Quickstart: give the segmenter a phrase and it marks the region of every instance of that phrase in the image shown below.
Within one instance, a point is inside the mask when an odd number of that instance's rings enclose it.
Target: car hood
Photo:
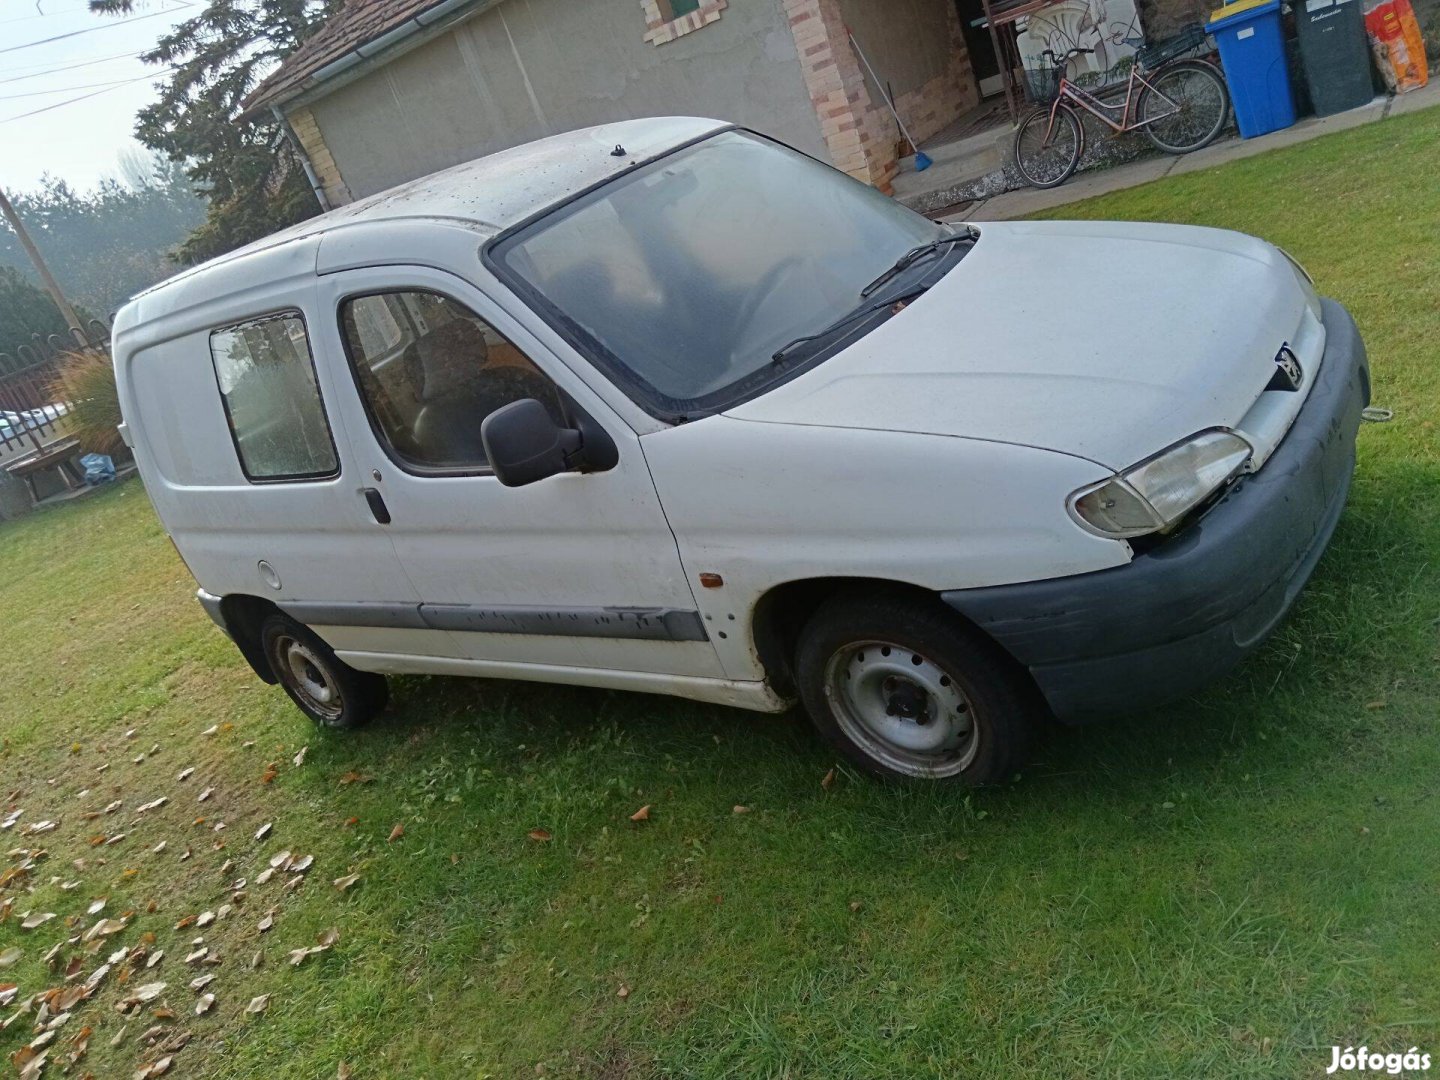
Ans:
[[[981,223],[979,243],[939,282],[899,314],[821,364],[726,414],[749,421],[912,432],[1016,443],[1080,456],[1119,471],[1205,428],[1237,425],[1273,377],[1277,351],[1300,326],[1308,299],[1295,271],[1281,251],[1251,236],[1211,229],[1145,224],[1057,222],[1053,223]]]

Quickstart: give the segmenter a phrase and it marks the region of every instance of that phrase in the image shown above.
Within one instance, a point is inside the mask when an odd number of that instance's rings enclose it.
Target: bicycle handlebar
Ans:
[[[1055,54],[1052,50],[1048,49],[1042,50],[1041,56],[1047,56],[1053,61],[1057,63],[1063,63],[1073,57],[1095,53],[1095,49],[1078,48],[1074,48],[1067,51],[1062,57]]]

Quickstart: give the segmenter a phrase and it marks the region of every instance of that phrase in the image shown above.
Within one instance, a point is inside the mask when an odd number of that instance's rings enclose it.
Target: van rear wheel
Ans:
[[[804,706],[822,737],[855,766],[883,776],[954,780],[976,787],[1008,780],[1026,762],[1040,724],[1041,706],[1027,674],[1011,657],[940,604],[900,595],[877,594],[829,601],[816,611],[803,630],[797,656],[797,679]]]
[[[278,682],[294,703],[317,724],[325,728],[346,729],[363,725],[383,708],[389,696],[384,676],[356,670],[339,659],[328,645],[309,629],[283,614],[272,614],[261,625],[262,647]]]

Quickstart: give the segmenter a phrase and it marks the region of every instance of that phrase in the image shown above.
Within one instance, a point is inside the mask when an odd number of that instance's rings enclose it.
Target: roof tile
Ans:
[[[345,6],[288,57],[245,98],[243,105],[249,111],[291,94],[316,72],[359,46],[377,39],[428,9],[439,6],[445,0],[348,0]]]

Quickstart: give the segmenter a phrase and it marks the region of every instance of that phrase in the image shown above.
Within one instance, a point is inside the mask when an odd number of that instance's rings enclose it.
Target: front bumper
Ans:
[[[1369,403],[1370,382],[1366,352],[1352,317],[1337,302],[1322,301],[1327,340],[1321,368],[1309,397],[1279,448],[1259,472],[1242,479],[1202,518],[1174,539],[1138,556],[1125,566],[1067,578],[943,593],[944,601],[979,626],[1028,667],[1056,716],[1070,723],[1142,709],[1188,694],[1219,677],[1262,643],[1288,612],[1325,549],[1344,507],[1353,469],[1361,410]]]

